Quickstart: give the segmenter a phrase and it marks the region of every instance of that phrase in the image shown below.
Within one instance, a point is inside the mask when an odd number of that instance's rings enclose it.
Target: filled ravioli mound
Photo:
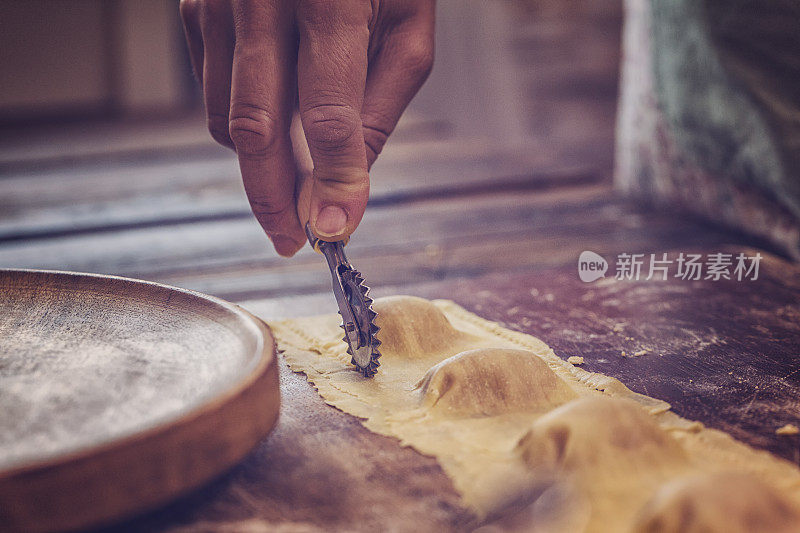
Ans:
[[[520,440],[516,450],[523,462],[531,468],[557,468],[598,477],[619,477],[628,478],[641,474],[652,474],[658,471],[673,469],[687,461],[686,452],[668,432],[659,426],[658,422],[641,407],[631,400],[601,396],[585,397],[554,409],[536,420],[529,431]]]
[[[429,301],[421,298],[406,296],[396,296],[376,299],[373,304],[373,310],[378,314],[374,322],[381,328],[377,336],[382,343],[380,349],[383,361],[393,358],[414,359],[425,358],[437,353],[447,352],[462,343],[466,335],[452,326],[443,312]]]
[[[677,479],[661,487],[652,499],[642,510],[634,527],[635,533],[702,533],[712,531],[731,533],[788,533],[797,531],[800,523],[800,509],[789,499],[751,474],[736,472],[721,472],[713,474],[700,474]]]
[[[548,367],[547,363],[531,351],[516,349],[488,349],[484,348],[463,352],[447,359],[430,368],[418,385],[423,391],[423,404],[426,408],[449,415],[489,416],[515,412],[548,410],[577,397],[576,393]]]
[[[449,301],[397,296],[374,300],[382,356],[379,371],[373,378],[365,378],[353,369],[341,336],[338,314],[269,323],[286,361],[293,370],[304,373],[327,403],[360,418],[365,427],[436,458],[466,505],[489,530],[568,532],[651,532],[696,531],[728,533],[740,531],[800,531],[797,509],[800,498],[800,471],[795,465],[740,443],[728,435],[676,416],[665,402],[633,392],[613,377],[586,371],[557,356],[543,341],[478,317]],[[758,530],[755,522],[769,526]]]

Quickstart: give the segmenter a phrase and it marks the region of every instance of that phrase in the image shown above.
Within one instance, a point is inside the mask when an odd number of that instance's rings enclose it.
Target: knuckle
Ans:
[[[351,140],[358,130],[361,124],[359,115],[352,107],[344,105],[320,105],[303,112],[303,124],[307,140],[312,145],[321,150],[336,151],[343,149]]]
[[[429,75],[433,67],[434,61],[434,45],[432,36],[425,34],[417,34],[406,37],[402,44],[402,56],[405,69],[412,75],[424,79]]]
[[[231,115],[228,125],[228,131],[230,138],[238,152],[248,155],[267,155],[274,150],[279,134],[279,125],[273,114],[266,108],[262,106],[244,103],[234,103],[231,109]]]

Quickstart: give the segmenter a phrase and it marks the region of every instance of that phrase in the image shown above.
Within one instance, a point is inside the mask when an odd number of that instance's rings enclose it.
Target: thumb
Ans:
[[[342,240],[352,234],[361,221],[368,201],[370,186],[368,172],[361,164],[347,166],[342,164],[322,166],[313,163],[305,134],[298,116],[295,116],[291,130],[291,136],[297,171],[297,206],[298,216],[302,224],[308,223],[313,233],[324,240],[333,241]]]
[[[322,168],[316,167],[312,175],[309,206],[309,224],[313,232],[318,236],[326,240],[341,240],[353,233],[360,222],[365,210],[369,194],[369,178],[366,170],[362,168]]]

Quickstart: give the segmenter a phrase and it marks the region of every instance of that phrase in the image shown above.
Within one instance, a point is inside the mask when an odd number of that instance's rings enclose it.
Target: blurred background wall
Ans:
[[[0,67],[3,73],[3,84],[0,93],[0,117],[6,121],[19,123],[52,121],[182,111],[197,104],[177,13],[177,2],[158,0],[4,0],[0,5]]]
[[[480,138],[491,144],[554,154],[566,165],[588,164],[606,174],[610,173],[618,70],[621,8],[619,0],[441,0],[438,4],[437,62],[429,80],[409,110],[401,131],[441,138]],[[175,0],[1,0],[0,5],[0,68],[4,77],[0,93],[0,133],[18,133],[21,128],[70,122],[151,120],[160,121],[201,116],[201,99],[191,74]]]

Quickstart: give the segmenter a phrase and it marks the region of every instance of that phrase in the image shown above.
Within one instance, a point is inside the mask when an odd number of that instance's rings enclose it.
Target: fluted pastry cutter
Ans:
[[[327,261],[331,274],[333,291],[342,319],[341,326],[345,333],[343,340],[348,346],[347,353],[352,356],[352,362],[360,373],[367,377],[373,377],[378,369],[380,353],[378,349],[380,341],[375,337],[380,328],[374,323],[376,314],[372,308],[373,301],[369,296],[369,288],[364,283],[364,279],[361,273],[353,268],[345,256],[344,250],[347,240],[335,242],[325,241],[316,237],[307,224],[305,230],[312,248],[323,255]]]

